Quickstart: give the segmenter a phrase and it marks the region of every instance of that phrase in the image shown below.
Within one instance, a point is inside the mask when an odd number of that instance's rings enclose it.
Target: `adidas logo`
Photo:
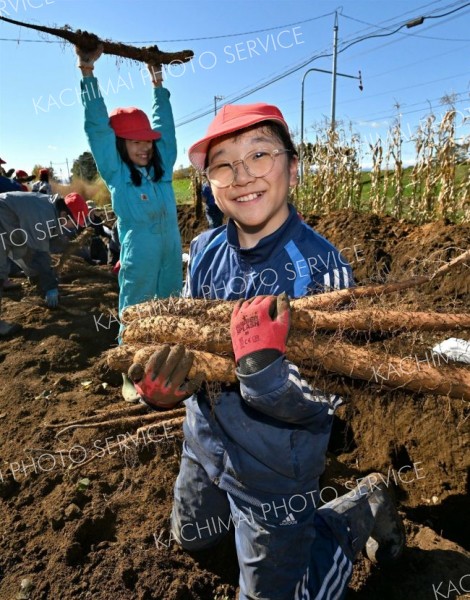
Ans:
[[[287,517],[279,524],[280,526],[289,525],[293,525],[297,524],[297,521],[292,514],[293,513],[289,513]]]

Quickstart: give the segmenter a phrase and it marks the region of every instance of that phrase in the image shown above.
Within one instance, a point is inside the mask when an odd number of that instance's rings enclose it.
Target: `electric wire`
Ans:
[[[250,35],[272,31],[279,29],[293,27],[299,25],[301,25],[333,15],[335,11],[331,11],[327,13],[292,23],[280,25],[272,27],[245,32],[222,34],[211,36],[189,38],[173,39],[144,40],[121,42],[129,45],[136,44],[176,43],[213,40]],[[42,40],[22,39],[21,42],[52,43],[60,44],[64,42],[58,40]],[[13,41],[18,42],[18,39],[8,38],[0,38],[0,41]]]
[[[319,58],[332,56],[333,52],[314,55],[310,58],[299,65],[291,68],[273,78],[250,89],[246,92],[235,96],[230,95],[226,98],[228,101],[221,104],[220,107],[229,103],[234,103],[283,79],[302,69],[315,60]],[[355,39],[338,49],[338,55],[352,46],[362,41],[369,39],[383,37],[388,37],[396,33],[407,26],[408,21],[401,24],[393,30],[386,33],[379,33],[361,37]],[[185,117],[175,125],[180,127],[213,113],[213,107],[212,106],[191,117]],[[459,11],[470,5],[470,1],[444,13],[440,15],[433,16],[433,18],[441,18]],[[429,18],[424,16],[423,19]]]

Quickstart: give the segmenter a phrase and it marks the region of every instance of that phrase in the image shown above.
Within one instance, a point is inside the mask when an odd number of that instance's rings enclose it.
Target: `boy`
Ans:
[[[192,164],[207,175],[218,206],[228,218],[227,226],[202,233],[192,242],[185,291],[187,296],[217,299],[239,299],[231,318],[231,334],[240,385],[223,387],[221,394],[211,402],[205,389],[190,397],[191,389],[185,378],[191,366],[191,353],[181,347],[160,350],[150,359],[143,377],[134,384],[146,403],[168,409],[187,397],[182,461],[174,492],[172,534],[186,550],[199,550],[217,543],[233,522],[240,570],[240,599],[343,599],[351,575],[353,558],[366,544],[369,557],[374,560],[398,557],[404,544],[404,533],[395,509],[377,475],[371,475],[349,494],[319,507],[319,478],[323,471],[334,411],[341,399],[312,389],[285,355],[290,320],[288,296],[295,297],[354,284],[350,267],[330,243],[302,222],[288,199],[289,187],[296,184],[298,157],[283,116],[276,107],[264,104],[224,106],[211,124],[205,137],[190,148],[189,155]]]

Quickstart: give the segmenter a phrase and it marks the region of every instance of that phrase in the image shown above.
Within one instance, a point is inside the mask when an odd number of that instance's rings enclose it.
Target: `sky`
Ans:
[[[463,0],[341,0],[232,0],[0,0],[0,16],[52,27],[68,26],[96,33],[100,38],[143,46],[157,43],[161,51],[193,50],[192,62],[168,67],[164,73],[166,87],[170,90],[178,144],[176,168],[188,165],[188,147],[203,136],[217,108],[228,102],[248,103],[265,102],[278,105],[298,142],[300,137],[302,80],[304,84],[304,141],[314,141],[317,124],[331,117],[332,74],[307,69],[332,70],[333,30],[337,17],[338,37],[336,96],[336,121],[361,136],[364,148],[363,165],[368,166],[367,147],[381,136],[383,140],[392,122],[400,115],[403,131],[403,159],[410,162],[414,156],[413,133],[432,108],[438,118],[446,112],[440,101],[444,95],[455,94],[459,137],[470,134],[470,3]],[[57,176],[66,178],[75,158],[89,149],[83,129],[83,111],[79,94],[80,73],[72,45],[35,31],[0,21],[0,156],[9,168],[31,171],[34,165],[53,166]],[[103,54],[94,68],[109,112],[117,107],[136,106],[151,114],[151,87],[144,65]],[[423,24],[385,36],[407,22],[423,15]],[[364,91],[359,90],[358,71],[362,72]]]

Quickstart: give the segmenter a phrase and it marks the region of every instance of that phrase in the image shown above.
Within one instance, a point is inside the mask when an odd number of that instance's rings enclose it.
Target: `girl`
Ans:
[[[182,254],[175,199],[172,184],[172,173],[177,154],[174,122],[169,97],[169,91],[162,87],[161,67],[149,66],[149,70],[152,75],[153,95],[152,127],[144,112],[134,107],[115,109],[109,117],[95,77],[93,73],[94,63],[102,53],[102,46],[93,53],[85,52],[77,47],[78,65],[82,73],[82,99],[85,110],[85,129],[91,150],[100,173],[110,191],[113,209],[118,219],[118,230],[121,248],[119,279],[120,290],[119,303],[119,315],[126,307],[157,297],[166,297],[179,293],[182,286]]]

